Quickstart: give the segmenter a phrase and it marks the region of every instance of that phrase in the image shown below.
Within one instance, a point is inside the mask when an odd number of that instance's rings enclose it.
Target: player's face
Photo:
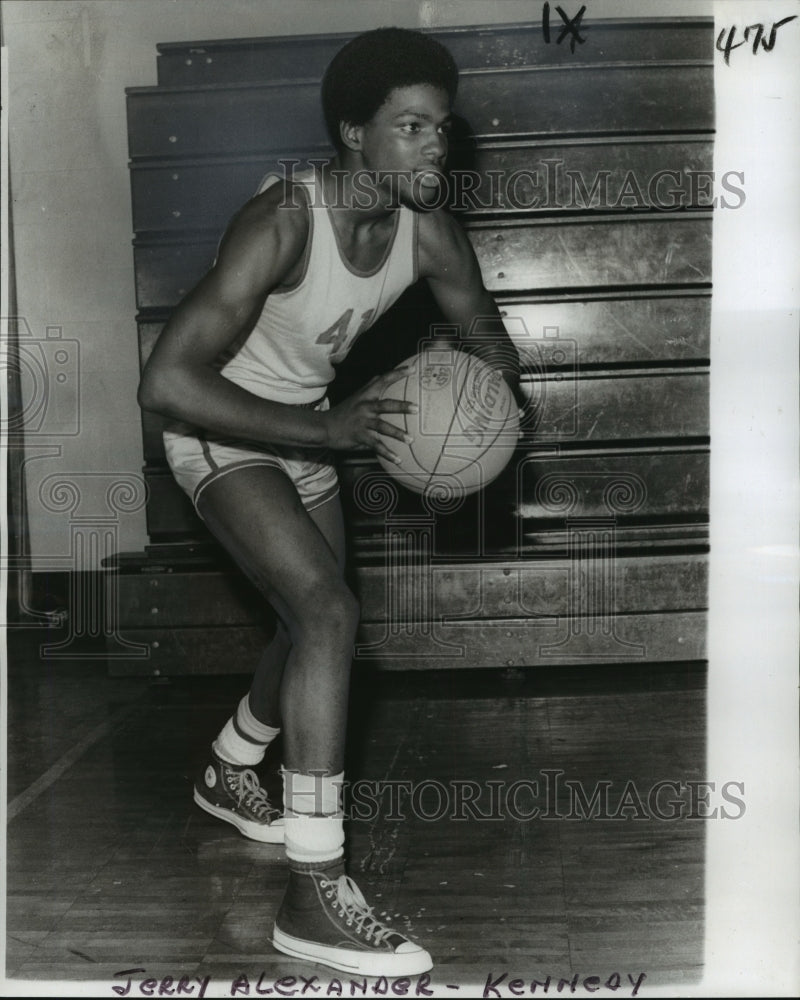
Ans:
[[[444,182],[443,170],[448,150],[448,134],[451,122],[451,111],[446,91],[426,84],[394,89],[370,121],[360,128],[360,149],[363,168],[376,174],[384,191],[391,191],[403,204],[422,209],[441,203],[441,186]]]

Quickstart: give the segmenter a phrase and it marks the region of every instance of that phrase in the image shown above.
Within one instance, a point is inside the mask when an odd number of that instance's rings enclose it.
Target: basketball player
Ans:
[[[399,29],[380,29],[355,38],[333,59],[322,84],[323,107],[337,154],[327,167],[268,182],[231,222],[212,268],[178,307],[160,337],[142,376],[140,405],[173,419],[164,440],[171,468],[207,526],[266,597],[280,618],[275,637],[255,669],[252,685],[218,735],[193,791],[198,805],[257,841],[285,844],[290,877],[273,929],[274,947],[291,955],[363,975],[406,976],[427,971],[433,962],[425,949],[380,921],[344,869],[342,787],[349,675],[360,606],[343,580],[343,524],[332,452],[365,448],[394,461],[393,442],[406,436],[383,416],[413,410],[407,402],[378,398],[386,378],[380,378],[331,409],[325,391],[356,338],[416,280],[425,278],[447,321],[469,331],[475,317],[491,318],[497,329],[497,344],[488,357],[516,387],[517,358],[483,282],[471,245],[457,224],[439,205],[457,71],[449,52],[425,34]],[[269,801],[253,770],[280,731],[283,736],[284,815]]]

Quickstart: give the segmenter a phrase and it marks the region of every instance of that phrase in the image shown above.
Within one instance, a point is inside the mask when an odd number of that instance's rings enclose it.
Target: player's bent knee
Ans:
[[[360,619],[360,605],[357,598],[340,578],[331,581],[319,582],[307,588],[300,606],[295,609],[291,632],[293,642],[312,637],[328,641],[335,640],[345,640],[354,635]]]
[[[360,618],[360,605],[358,599],[348,587],[341,583],[322,597],[320,602],[316,607],[316,613],[323,624],[345,633],[355,632]]]

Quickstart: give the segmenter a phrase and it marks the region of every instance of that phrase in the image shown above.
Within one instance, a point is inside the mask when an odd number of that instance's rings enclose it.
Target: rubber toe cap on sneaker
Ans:
[[[420,954],[424,952],[423,948],[411,941],[405,941],[404,943],[398,946],[395,950],[395,954]]]

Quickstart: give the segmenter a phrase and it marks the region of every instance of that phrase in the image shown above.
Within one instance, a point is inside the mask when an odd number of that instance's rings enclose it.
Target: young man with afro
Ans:
[[[273,928],[273,946],[290,955],[362,975],[405,976],[426,972],[433,963],[426,949],[379,920],[345,870],[342,792],[349,678],[360,605],[344,580],[344,529],[332,452],[366,449],[393,460],[393,442],[405,436],[384,416],[411,411],[410,403],[380,398],[385,376],[331,408],[325,390],[354,341],[414,282],[425,278],[447,322],[469,332],[477,316],[497,325],[498,351],[488,358],[516,389],[517,362],[466,235],[440,204],[457,70],[450,53],[429,35],[388,27],[357,36],[335,56],[323,79],[321,100],[337,154],[326,166],[267,181],[230,223],[211,269],[176,309],[161,335],[141,377],[140,405],[171,418],[164,440],[171,468],[207,526],[271,604],[280,623],[255,670],[252,684],[217,737],[193,789],[196,804],[258,842],[284,843],[290,876]],[[283,739],[284,815],[268,799],[253,769],[280,732]]]

